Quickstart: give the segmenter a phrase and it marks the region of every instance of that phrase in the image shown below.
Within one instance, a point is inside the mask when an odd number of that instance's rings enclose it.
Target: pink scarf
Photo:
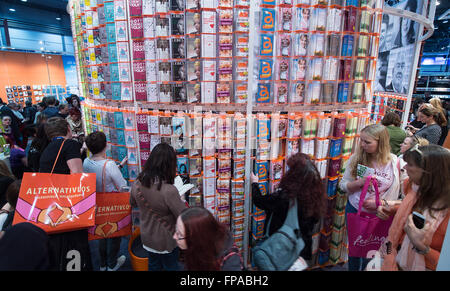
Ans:
[[[391,254],[386,254],[386,246],[384,243],[380,249],[383,259],[383,263],[381,267],[381,271],[397,271],[399,266],[404,270],[418,270],[425,271],[425,256],[419,254],[412,249],[413,246],[407,235],[405,235],[404,229],[408,216],[412,213],[412,209],[417,199],[417,193],[410,187],[405,191],[407,194],[396,213],[392,224],[389,230],[388,236],[386,240],[392,242]],[[425,244],[430,245],[435,232],[447,215],[447,210],[434,214],[437,218],[432,218],[427,209],[424,214],[426,217],[426,221],[431,224],[429,230],[425,236]],[[398,253],[397,251],[400,241],[404,235],[404,238]],[[407,186],[408,181],[405,183]]]
[[[397,248],[400,241],[404,233],[404,226],[408,217],[411,212],[412,214],[412,209],[417,199],[416,192],[412,190],[412,186],[404,192],[408,193],[403,200],[395,215],[386,240],[392,242],[391,254],[386,254],[386,245],[382,244],[380,251],[382,255],[383,259],[383,263],[381,267],[381,271],[394,271],[398,270],[396,259],[397,255]]]

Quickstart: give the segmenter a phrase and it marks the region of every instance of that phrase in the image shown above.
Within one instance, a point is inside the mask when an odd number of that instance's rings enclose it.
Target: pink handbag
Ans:
[[[380,195],[377,182],[374,177],[367,177],[362,191],[360,197],[359,207],[357,213],[348,213],[347,218],[348,244],[350,257],[360,257],[367,258],[369,252],[373,250],[378,250],[383,242],[386,240],[390,226],[393,220],[393,216],[386,220],[379,219],[375,214],[363,212],[361,211],[370,183],[372,183],[375,189],[376,203],[377,209],[380,204]]]

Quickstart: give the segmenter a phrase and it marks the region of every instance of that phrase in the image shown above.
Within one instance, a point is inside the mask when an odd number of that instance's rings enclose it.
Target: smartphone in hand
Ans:
[[[414,211],[412,214],[413,214],[413,221],[416,227],[416,228],[421,229],[424,227],[425,223],[425,217],[421,214],[417,212]]]

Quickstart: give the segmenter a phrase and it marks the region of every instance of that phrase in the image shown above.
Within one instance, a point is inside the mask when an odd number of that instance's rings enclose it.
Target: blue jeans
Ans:
[[[348,260],[348,271],[364,271],[370,259],[366,258],[354,257],[350,257],[349,255]],[[347,214],[350,213],[357,213],[358,211],[357,209],[350,204],[350,202],[347,202],[346,209],[345,208],[346,214],[346,225],[348,225],[347,220]]]
[[[148,253],[148,271],[176,271],[180,270],[180,267],[178,263],[179,253],[179,249],[177,246],[171,253],[165,254],[160,254],[149,252]]]
[[[120,248],[121,242],[122,237],[116,237],[118,238],[113,238],[103,239],[99,240],[100,267],[105,267],[114,268],[116,265]]]

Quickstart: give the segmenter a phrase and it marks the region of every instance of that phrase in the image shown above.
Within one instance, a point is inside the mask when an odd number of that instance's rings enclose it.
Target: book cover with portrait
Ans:
[[[172,90],[173,100],[174,102],[185,103],[187,102],[187,95],[186,91],[185,84],[172,84]]]
[[[189,59],[196,58],[200,58],[201,56],[201,40],[200,36],[196,36],[194,37],[188,37],[186,38],[187,46],[187,58]]]
[[[163,103],[168,103],[172,102],[172,92],[170,84],[159,84],[159,101]]]
[[[171,51],[172,49],[172,59],[182,59],[186,58],[185,41],[185,39],[183,38],[172,38],[171,43],[172,41]]]
[[[183,35],[185,34],[184,15],[185,14],[171,14],[171,20],[170,18],[171,24],[171,35]]]
[[[186,34],[200,34],[201,32],[201,16],[200,12],[186,12]]]

